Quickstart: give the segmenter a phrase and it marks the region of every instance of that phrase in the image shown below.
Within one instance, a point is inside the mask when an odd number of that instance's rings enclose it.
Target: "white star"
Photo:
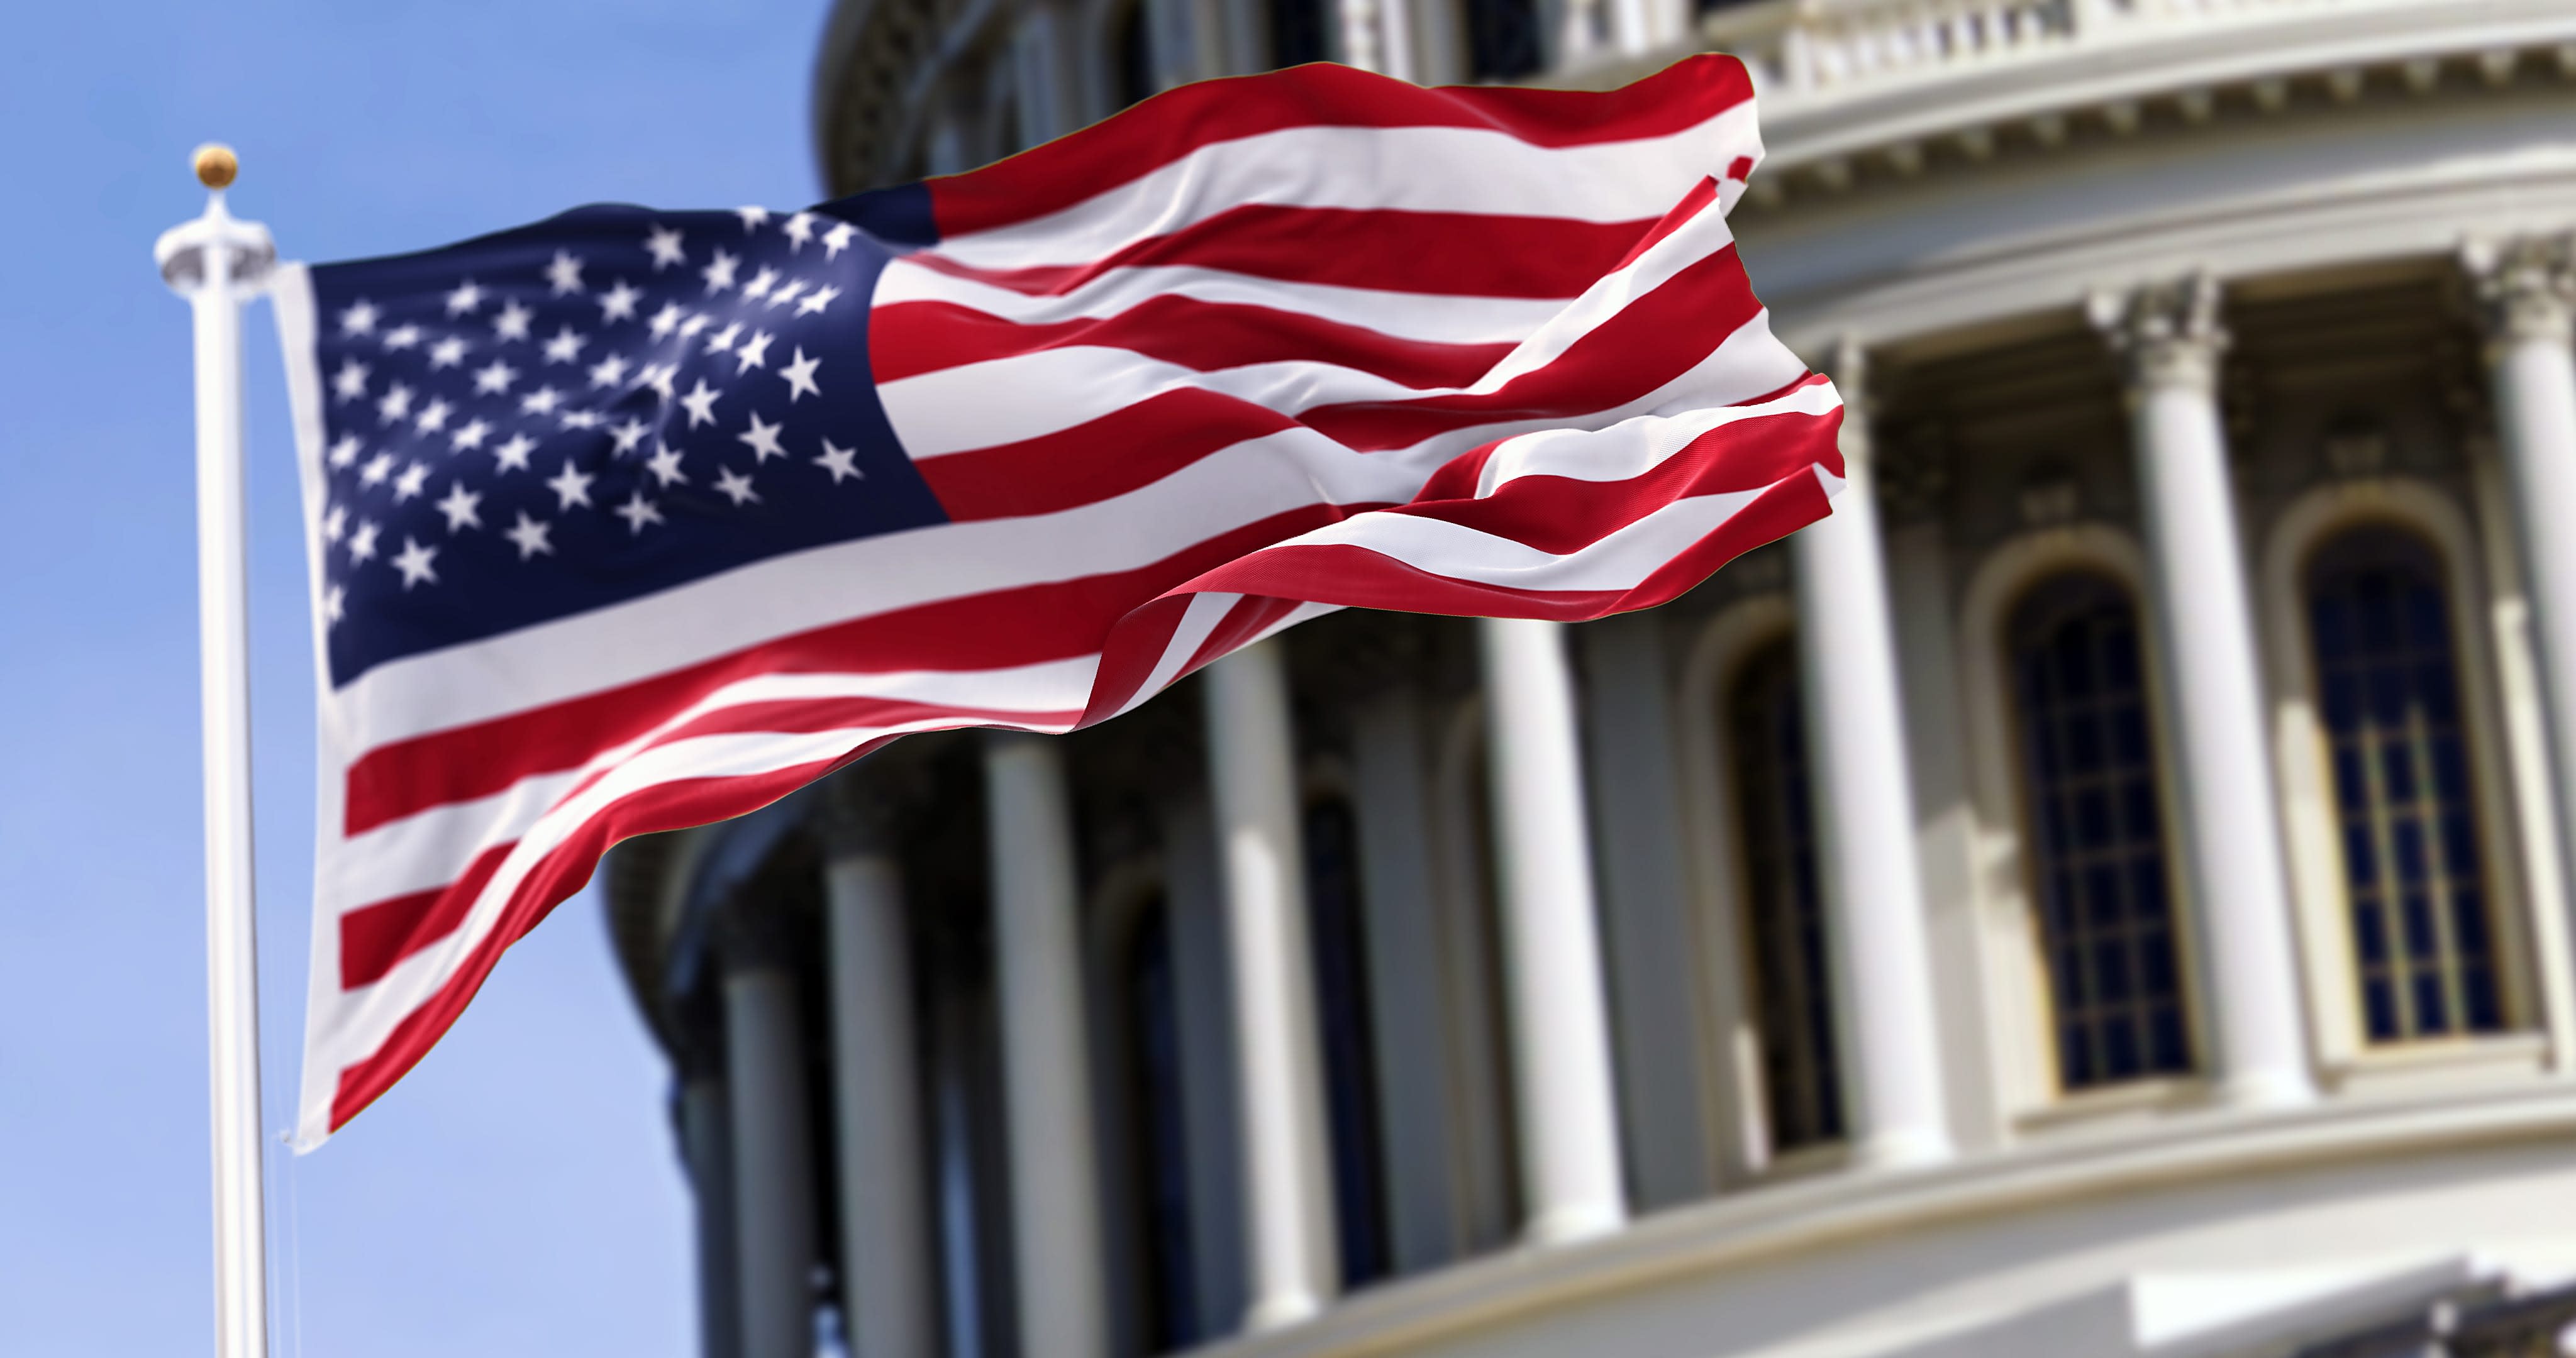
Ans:
[[[554,294],[558,296],[582,291],[581,271],[584,265],[581,258],[559,250],[554,256],[546,272]]]
[[[655,340],[665,339],[680,326],[687,313],[675,303],[666,303],[648,322],[649,331]]]
[[[469,314],[480,306],[485,292],[470,278],[462,280],[458,288],[446,295],[445,304],[447,314],[452,318]]]
[[[387,332],[383,338],[383,344],[389,350],[405,350],[418,344],[422,338],[422,332],[417,325],[407,323]]]
[[[827,260],[834,259],[841,250],[848,247],[855,234],[855,226],[845,221],[838,222],[823,234],[822,240],[827,252]]]
[[[347,511],[344,505],[334,503],[327,509],[323,522],[323,529],[327,542],[338,543],[346,532]]]
[[[548,479],[545,484],[559,496],[559,509],[568,509],[576,505],[591,506],[589,487],[597,477],[579,471],[571,460],[567,459],[556,477]]]
[[[365,394],[370,368],[351,357],[344,360],[343,366],[332,376],[335,399],[345,401],[359,398]]]
[[[682,232],[676,228],[665,226],[656,226],[649,231],[645,246],[652,258],[653,268],[657,273],[668,267],[685,264],[685,257],[682,247]]]
[[[436,432],[444,428],[445,424],[453,409],[445,400],[434,400],[416,415],[416,426],[422,433]]]
[[[417,462],[407,463],[404,470],[395,480],[395,502],[401,503],[422,493],[428,471],[426,466]]]
[[[841,290],[834,286],[826,285],[817,288],[797,304],[797,313],[802,314],[819,314],[834,300],[841,295]]]
[[[434,506],[447,518],[447,529],[452,534],[462,528],[480,528],[479,509],[480,493],[466,491],[461,482],[452,481],[450,492]]]
[[[637,304],[643,294],[620,277],[609,291],[598,298],[603,310],[603,323],[635,319]]]
[[[805,284],[802,280],[790,280],[775,289],[767,300],[766,306],[773,309],[791,302],[803,291]]]
[[[435,370],[461,365],[468,344],[460,337],[450,336],[440,340],[431,346],[429,353],[431,370]]]
[[[519,549],[521,561],[529,560],[536,553],[553,554],[549,539],[550,527],[548,523],[531,519],[524,511],[519,511],[515,525],[504,533]]]
[[[715,489],[729,498],[738,507],[750,502],[757,502],[759,497],[753,489],[753,482],[749,476],[736,474],[731,468],[720,467]]]
[[[354,434],[343,433],[327,450],[326,457],[331,466],[338,469],[345,469],[353,463],[361,448],[360,442]]]
[[[590,367],[590,375],[595,388],[615,387],[623,382],[628,372],[629,360],[621,355],[612,354]]]
[[[372,487],[383,483],[391,474],[395,461],[391,452],[380,452],[361,470],[361,485]]]
[[[739,207],[735,211],[743,220],[745,231],[749,232],[768,221],[770,214],[767,208],[755,205]]]
[[[376,555],[379,527],[370,520],[361,519],[350,539],[349,554],[353,563],[370,560]]]
[[[752,298],[764,297],[779,280],[779,274],[772,268],[762,267],[750,282],[743,285],[742,290],[744,296]]]
[[[492,363],[475,372],[474,381],[477,394],[503,395],[518,376],[517,369],[496,358]]]
[[[549,385],[541,387],[521,398],[522,413],[545,414],[555,411],[562,398],[561,394]]]
[[[518,433],[494,451],[497,460],[496,475],[513,470],[527,470],[529,466],[529,455],[537,446],[534,440],[524,433]]]
[[[452,450],[462,451],[477,449],[483,444],[491,431],[490,427],[486,421],[476,418],[454,432],[451,438]]]
[[[685,484],[689,478],[679,469],[683,456],[682,452],[665,444],[657,444],[657,452],[645,462],[647,470],[656,477],[659,484],[665,488],[675,484]]]
[[[662,401],[668,402],[675,397],[675,383],[678,363],[657,365],[649,364],[640,367],[636,375],[637,385],[654,390]]]
[[[748,430],[737,435],[738,440],[754,449],[756,467],[773,456],[786,456],[778,437],[783,425],[766,423],[754,411],[749,417],[750,422]]]
[[[326,618],[326,626],[334,625],[343,618],[345,610],[345,587],[335,583],[326,588],[323,601]]]
[[[791,245],[791,252],[801,252],[801,247],[812,238],[816,218],[808,212],[798,211],[786,219],[782,228]]]
[[[735,275],[740,262],[738,258],[721,249],[713,251],[710,263],[701,270],[706,292],[709,296],[736,286]]]
[[[380,310],[368,300],[362,298],[343,310],[340,315],[343,336],[365,335],[372,332],[381,314]]]
[[[826,438],[823,442],[824,453],[811,461],[829,471],[835,485],[845,478],[863,479],[863,473],[853,464],[857,449],[839,447]]]
[[[705,347],[708,352],[720,352],[730,350],[737,340],[742,328],[739,322],[729,322],[724,328],[708,338]]]
[[[575,331],[567,325],[561,328],[558,334],[544,343],[543,350],[546,363],[571,363],[577,361],[579,351],[586,343],[587,337]]]
[[[433,546],[423,546],[407,535],[404,540],[404,549],[393,558],[391,563],[401,572],[403,587],[407,591],[418,583],[438,583],[432,566],[432,562],[439,549]]]
[[[820,357],[808,358],[798,345],[794,351],[794,360],[783,369],[780,375],[789,385],[791,404],[803,394],[820,395],[819,387],[813,379]]]
[[[680,398],[688,413],[689,427],[693,429],[702,423],[713,423],[713,409],[718,393],[707,385],[702,377],[695,383],[691,392]]]
[[[394,383],[378,402],[380,423],[389,424],[408,417],[410,413],[410,405],[414,392],[404,384]]]
[[[693,313],[680,325],[678,333],[682,339],[693,338],[712,322],[712,317],[705,313]]]
[[[739,363],[737,375],[756,367],[765,367],[765,352],[773,337],[764,331],[755,331],[751,338],[742,342],[736,352]]]
[[[621,423],[610,428],[614,443],[614,455],[622,456],[635,450],[649,429],[644,423],[630,416]]]
[[[663,517],[654,503],[644,497],[639,489],[632,493],[628,501],[616,507],[612,512],[628,521],[631,535],[639,535],[645,526],[664,522]]]
[[[604,419],[598,412],[584,409],[567,409],[558,416],[563,428],[587,430],[599,427]]]
[[[524,341],[530,338],[530,323],[534,313],[514,300],[505,303],[503,310],[495,316],[494,325],[497,339],[501,341]]]

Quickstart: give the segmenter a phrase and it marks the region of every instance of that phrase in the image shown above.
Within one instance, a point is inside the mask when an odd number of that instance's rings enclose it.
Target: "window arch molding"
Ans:
[[[1704,623],[1683,661],[1673,704],[1681,756],[1688,863],[1700,908],[1693,912],[1703,1020],[1717,1040],[1703,1045],[1714,1068],[1703,1072],[1701,1087],[1710,1104],[1706,1123],[1715,1130],[1716,1178],[1723,1187],[1778,1173],[1820,1167],[1841,1157],[1840,1146],[1817,1147],[1783,1163],[1775,1163],[1745,939],[1748,918],[1740,867],[1744,854],[1732,788],[1729,735],[1718,715],[1725,695],[1747,662],[1794,633],[1795,613],[1790,593],[1778,589],[1738,600]]]
[[[1978,908],[1978,959],[1997,1114],[2004,1125],[2031,1133],[2061,1122],[2204,1098],[2213,1055],[2205,1009],[2196,896],[2183,852],[2172,712],[2155,614],[2162,604],[2151,587],[2144,551],[2134,535],[2107,523],[2081,523],[2024,533],[1996,547],[1972,574],[1961,596],[1959,637],[1972,798],[1979,826],[1974,885]],[[2013,614],[2034,590],[2061,576],[2080,573],[2104,576],[2126,590],[2136,605],[2161,816],[2166,829],[2168,899],[2176,931],[2188,1039],[2202,1073],[2146,1078],[2074,1093],[2062,1091],[2056,1069],[2049,981],[2031,878],[2033,855],[2026,837],[2027,803],[2006,650]]]
[[[2477,535],[2465,511],[2440,488],[2414,477],[2377,477],[2322,484],[2285,507],[2267,537],[2258,580],[2286,849],[2308,987],[2309,1017],[2324,1067],[2346,1082],[2454,1062],[2530,1071],[2541,1068],[2552,1045],[2565,1052],[2576,1025],[2565,958],[2566,927],[2555,911],[2534,910],[2536,868],[2517,805],[2493,634],[2481,621],[2493,615]],[[2410,535],[2430,548],[2441,568],[2469,746],[2470,782],[2504,989],[2505,1033],[2437,1043],[2373,1049],[2363,1030],[2336,803],[2306,608],[2305,575],[2316,554],[2349,532],[2381,527]]]

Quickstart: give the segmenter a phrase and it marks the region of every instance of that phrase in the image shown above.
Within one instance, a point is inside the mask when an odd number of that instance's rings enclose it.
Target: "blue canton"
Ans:
[[[782,553],[944,522],[945,514],[898,444],[869,378],[867,307],[880,270],[894,254],[931,241],[926,194],[916,186],[836,201],[805,212],[657,212],[625,206],[593,207],[435,251],[312,269],[325,430],[322,587],[330,681],[335,688],[387,661],[601,608]]]

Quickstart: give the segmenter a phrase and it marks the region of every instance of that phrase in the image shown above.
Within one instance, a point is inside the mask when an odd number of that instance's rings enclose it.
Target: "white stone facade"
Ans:
[[[700,1203],[709,1354],[785,1358],[838,1333],[861,1358],[1377,1354],[1881,1358],[2435,1352],[2327,1345],[2378,1327],[2468,1317],[2456,1353],[2507,1353],[2511,1300],[2576,1276],[2576,354],[2576,10],[2561,0],[1756,0],[1691,11],[1674,0],[843,0],[822,51],[815,132],[828,179],[847,190],[1001,156],[1177,82],[1323,56],[1419,79],[1613,85],[1707,46],[1755,64],[1771,154],[1734,222],[1776,327],[1850,396],[1852,484],[1831,522],[1746,557],[1665,609],[1578,627],[1341,613],[1284,634],[1114,723],[1062,739],[920,736],[756,817],[620,849],[610,910],[638,995],[678,1069],[673,1109]]]

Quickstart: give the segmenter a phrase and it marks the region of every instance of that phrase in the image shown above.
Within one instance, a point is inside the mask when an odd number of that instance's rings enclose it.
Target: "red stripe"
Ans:
[[[390,899],[346,912],[339,923],[341,989],[355,989],[378,981],[400,961],[450,933],[462,923],[474,897],[480,893],[516,842],[489,847],[476,857],[463,874],[447,886]]]
[[[1460,616],[1534,617],[1565,621],[1585,621],[1664,603],[1688,591],[1736,556],[1824,517],[1831,504],[1813,475],[1782,480],[1632,589],[1595,591],[1526,591],[1434,574],[1355,544],[1282,544],[1229,563],[1190,582],[1188,589],[1259,593],[1335,605]]]
[[[493,795],[530,776],[581,767],[599,752],[641,737],[673,714],[727,683],[764,674],[999,668],[1091,655],[1138,599],[1152,598],[1219,562],[1344,516],[1336,506],[1297,509],[1215,535],[1153,563],[1129,570],[947,599],[811,630],[617,687],[377,747],[350,765],[343,833],[351,836],[432,807]]]
[[[869,312],[869,351],[873,375],[880,384],[963,365],[1066,347],[1117,348],[1199,372],[1267,362],[1299,361],[1351,367],[1413,387],[1467,386],[1513,350],[1513,343],[1456,344],[1409,340],[1291,310],[1208,301],[1163,293],[1112,316],[1039,324],[1019,324],[970,307],[944,302],[902,302]]]
[[[1215,391],[1192,387],[1161,393],[1075,426],[1025,440],[924,460],[915,466],[954,522],[1056,513],[1144,487],[1226,447],[1299,427],[1295,418]]]
[[[1654,246],[1716,202],[1717,186],[1715,179],[1704,178],[1679,202],[1636,241],[1611,272],[1627,268]]]
[[[1508,422],[1590,419],[1654,391],[1698,364],[1761,311],[1732,244],[1690,265],[1601,322],[1545,366],[1518,375],[1489,392],[1451,394],[1316,407],[1301,414],[1301,421],[1336,441],[1363,452],[1406,447],[1451,430]]]
[[[1570,300],[1617,264],[1656,220],[1598,223],[1551,217],[1249,204],[1226,209],[1167,234],[1135,240],[1106,255],[1075,264],[980,269],[932,250],[908,256],[908,261],[948,274],[1031,296],[1063,296],[1117,268],[1196,267],[1289,282],[1422,294]]]
[[[507,949],[588,881],[599,859],[615,842],[640,835],[695,826],[754,811],[889,741],[874,741],[847,756],[758,775],[678,781],[645,787],[588,818],[543,858],[514,891],[493,929],[468,952],[457,972],[400,1022],[374,1052],[339,1071],[329,1119],[330,1130],[337,1131],[409,1071],[452,1025]]]
[[[1052,214],[1152,171],[1207,145],[1300,126],[1492,128],[1534,145],[1560,147],[1660,137],[1694,127],[1753,97],[1743,64],[1734,57],[1705,54],[1688,57],[1645,79],[1612,91],[1588,92],[1491,87],[1424,88],[1344,67],[1318,64],[1258,75],[1200,82],[1161,93],[1090,127],[979,170],[927,181],[938,231],[946,239]]]

